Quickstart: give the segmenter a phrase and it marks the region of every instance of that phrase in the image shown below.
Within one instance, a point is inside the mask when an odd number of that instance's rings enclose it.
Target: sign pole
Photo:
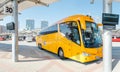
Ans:
[[[112,36],[111,31],[105,30],[103,36],[103,56],[104,68],[104,72],[112,72]]]
[[[111,31],[107,30],[104,30],[103,39],[103,59],[104,65],[103,63],[104,67],[104,72],[112,72],[112,36]],[[109,1],[111,0],[103,0],[103,12],[106,13],[112,13],[112,2]]]
[[[13,40],[12,45],[12,58],[13,62],[17,62],[18,60],[18,5],[17,0],[13,0],[13,16],[15,25],[15,29],[13,34],[12,35],[12,42]]]

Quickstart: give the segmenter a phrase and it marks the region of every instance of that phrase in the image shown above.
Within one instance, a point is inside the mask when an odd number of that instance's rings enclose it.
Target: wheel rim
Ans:
[[[60,48],[59,55],[61,57],[63,57],[63,52]]]

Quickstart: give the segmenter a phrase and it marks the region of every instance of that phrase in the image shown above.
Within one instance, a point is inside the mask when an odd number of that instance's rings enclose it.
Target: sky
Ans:
[[[95,0],[94,4],[90,4],[90,1],[92,0],[60,0],[57,2],[53,3],[48,6],[50,7],[42,6],[35,6],[25,10],[24,9],[21,13],[20,11],[21,15],[19,15],[19,30],[21,30],[25,29],[26,23],[26,19],[34,19],[35,21],[35,28],[40,28],[41,24],[41,21],[44,20],[48,21],[49,23],[49,25],[51,25],[64,18],[69,16],[79,14],[88,15],[92,16],[92,17],[95,21],[97,23],[101,23],[102,21],[103,4],[103,0]],[[120,14],[120,3],[118,2],[113,2],[113,8],[112,6],[113,10],[112,8],[113,12],[111,13]],[[11,16],[7,16],[9,17],[5,17],[3,21],[0,21],[1,26],[2,25],[6,25],[6,23],[8,23],[14,20],[13,19]]]

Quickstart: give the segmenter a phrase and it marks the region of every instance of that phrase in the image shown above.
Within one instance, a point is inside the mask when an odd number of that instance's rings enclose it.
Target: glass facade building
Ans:
[[[34,23],[35,23],[33,19],[27,19],[26,22],[26,29],[29,30],[34,30]]]
[[[48,21],[41,21],[41,29],[48,27]]]

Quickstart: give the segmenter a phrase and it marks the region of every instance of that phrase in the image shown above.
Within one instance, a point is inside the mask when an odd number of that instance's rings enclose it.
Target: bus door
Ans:
[[[72,50],[71,54],[71,58],[76,59],[80,59],[81,50],[81,46],[80,35],[78,26],[77,22],[72,22],[71,25],[70,29],[71,31],[71,45],[70,43],[71,47],[71,52]]]
[[[68,24],[72,22],[66,22],[59,24],[60,32],[60,33],[58,37],[60,48],[61,46],[64,52],[65,57],[69,57],[67,58],[71,57],[72,52],[71,49],[71,37],[70,33],[71,35],[70,24]]]
[[[78,27],[77,22],[73,21],[69,21],[71,22],[67,22],[60,24],[60,31],[65,37],[65,39],[62,39],[62,43],[63,43],[66,50],[67,54],[69,57],[73,57],[80,53],[81,52],[80,49],[81,45],[80,47],[80,36]]]

